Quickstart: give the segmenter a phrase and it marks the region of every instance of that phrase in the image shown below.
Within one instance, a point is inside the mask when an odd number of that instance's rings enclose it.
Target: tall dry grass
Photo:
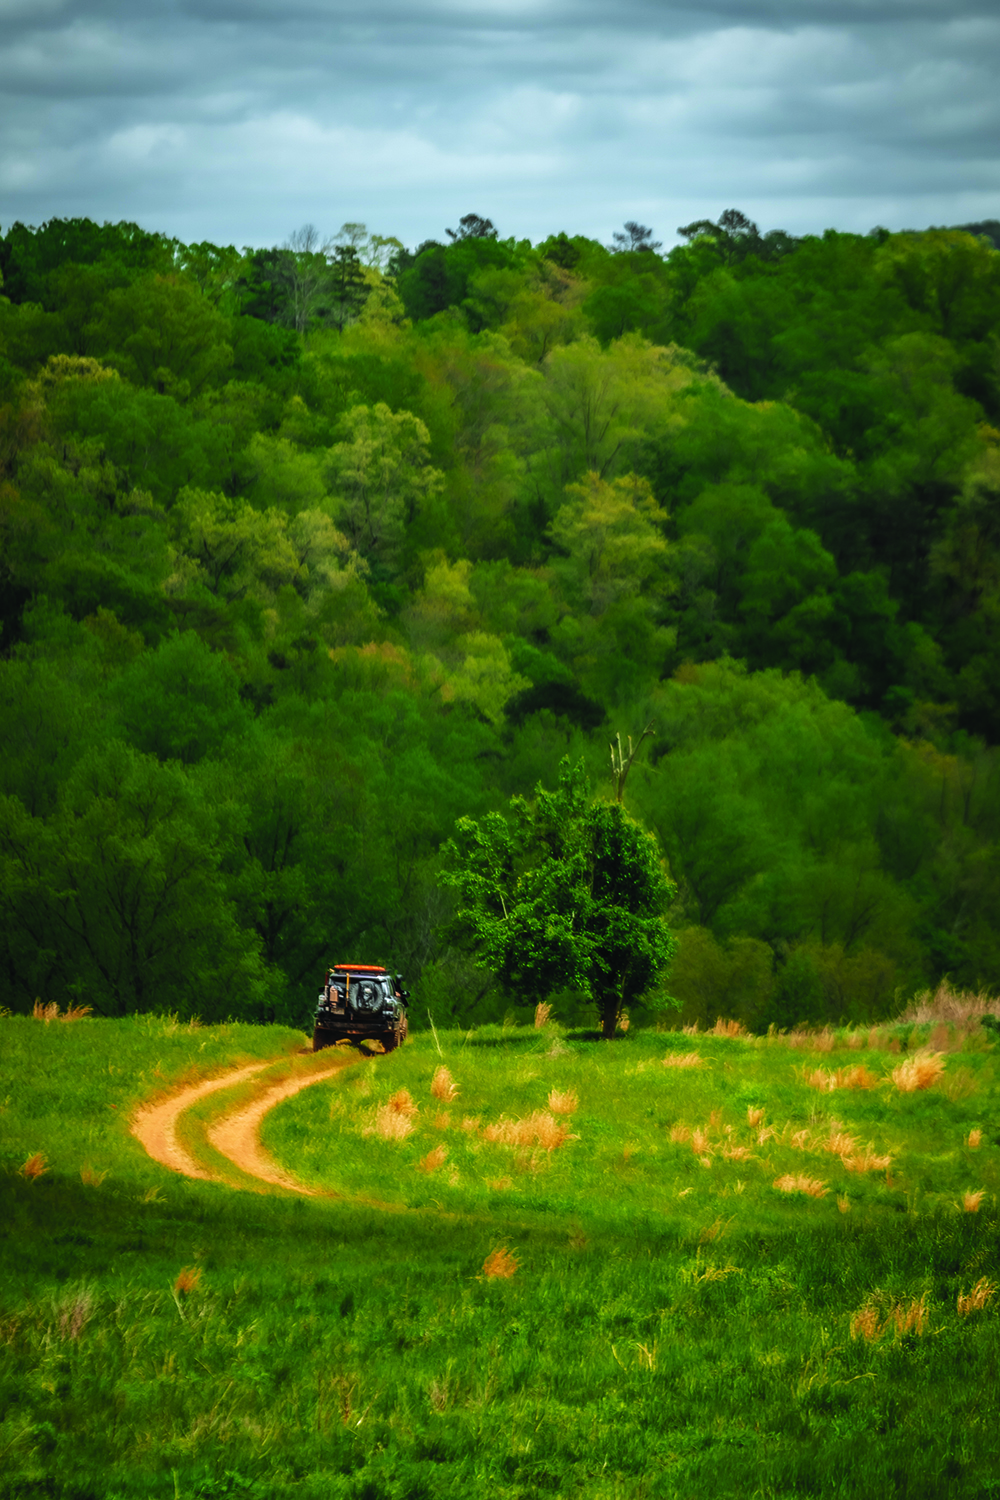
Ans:
[[[891,1155],[878,1155],[872,1152],[870,1145],[863,1151],[842,1155],[841,1160],[844,1167],[847,1171],[862,1174],[873,1171],[888,1171],[892,1160]]]
[[[435,1071],[431,1085],[431,1092],[433,1097],[442,1102],[451,1102],[457,1097],[459,1091],[447,1066],[441,1065]]]
[[[544,1002],[540,1002],[536,1005],[534,1017],[534,1025],[536,1029],[542,1029],[548,1022],[552,1014],[553,1007],[548,1003]]]
[[[979,1021],[982,1016],[989,1015],[1000,1018],[1000,998],[988,994],[954,989],[947,979],[941,982],[933,993],[929,990],[918,993],[900,1016],[901,1021],[922,1024],[941,1022],[960,1024]]]
[[[408,1090],[404,1088],[398,1091],[385,1103],[377,1107],[374,1113],[362,1130],[362,1134],[367,1136],[376,1135],[383,1139],[391,1141],[403,1141],[413,1132],[418,1108]]]
[[[661,1064],[665,1067],[690,1068],[701,1066],[702,1059],[697,1052],[691,1052],[683,1054],[669,1053],[663,1059]]]
[[[922,1050],[893,1069],[891,1077],[894,1084],[901,1092],[911,1092],[928,1089],[935,1084],[945,1071],[944,1059],[940,1054]]]
[[[996,1284],[991,1282],[984,1276],[975,1283],[968,1294],[964,1294],[960,1291],[957,1297],[957,1309],[959,1316],[964,1317],[975,1311],[981,1311],[996,1291]]]
[[[567,1126],[546,1111],[535,1111],[524,1119],[514,1120],[505,1117],[485,1127],[482,1132],[483,1138],[490,1143],[523,1148],[537,1145],[547,1152],[552,1152],[566,1142],[579,1138],[570,1133]]]
[[[803,1073],[804,1081],[808,1086],[824,1092],[831,1092],[841,1089],[867,1090],[876,1087],[880,1081],[878,1076],[862,1063],[834,1070],[817,1069]]]
[[[69,1005],[61,1015],[57,1001],[45,1004],[39,999],[35,1000],[32,1012],[34,1018],[43,1020],[47,1024],[54,1019],[66,1022],[78,1020],[89,1016],[92,1012],[92,1007],[86,1006]]]
[[[925,1292],[919,1299],[913,1298],[907,1302],[892,1300],[887,1303],[883,1295],[877,1293],[868,1299],[862,1308],[852,1316],[850,1326],[851,1338],[856,1339],[862,1338],[870,1342],[878,1339],[891,1330],[900,1338],[911,1333],[921,1337],[926,1330],[928,1318]]]
[[[519,1265],[517,1257],[505,1247],[500,1246],[490,1252],[483,1264],[483,1274],[487,1280],[500,1279],[511,1279],[517,1272]]]
[[[711,1034],[724,1037],[744,1037],[748,1035],[747,1029],[743,1022],[735,1019],[719,1017],[716,1021]]]
[[[784,1193],[799,1192],[814,1198],[820,1198],[826,1195],[829,1190],[822,1181],[800,1174],[787,1174],[775,1179],[773,1186]]]

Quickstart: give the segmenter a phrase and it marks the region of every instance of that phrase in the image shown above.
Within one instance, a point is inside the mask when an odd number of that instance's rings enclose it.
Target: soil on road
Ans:
[[[265,1115],[279,1103],[307,1087],[323,1081],[356,1059],[356,1054],[330,1048],[321,1057],[309,1054],[311,1064],[293,1063],[294,1073],[270,1084],[252,1101],[241,1100],[212,1123],[206,1134],[211,1145],[247,1175],[262,1183],[313,1196],[320,1191],[301,1183],[282,1171],[264,1150],[260,1140],[260,1127]],[[284,1057],[267,1062],[247,1065],[187,1087],[163,1101],[141,1107],[132,1118],[131,1130],[150,1156],[173,1171],[201,1180],[224,1180],[200,1163],[179,1140],[176,1126],[183,1113],[209,1094],[244,1083],[288,1058]]]

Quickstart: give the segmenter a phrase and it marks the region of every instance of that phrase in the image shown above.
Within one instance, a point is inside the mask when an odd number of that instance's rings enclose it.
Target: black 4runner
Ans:
[[[387,1053],[405,1041],[408,1027],[406,1009],[409,998],[398,973],[394,978],[385,968],[369,965],[342,964],[329,969],[325,985],[320,995],[314,1024],[313,1050],[318,1051],[341,1040],[379,1040]]]

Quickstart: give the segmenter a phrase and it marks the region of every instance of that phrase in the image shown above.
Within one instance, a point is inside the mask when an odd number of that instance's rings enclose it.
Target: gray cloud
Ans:
[[[0,68],[0,224],[72,214],[135,220],[189,239],[273,244],[306,219],[328,230],[351,218],[415,244],[471,209],[491,216],[503,232],[538,238],[561,227],[605,237],[628,216],[650,223],[668,244],[676,225],[735,206],[792,232],[953,222],[1000,215],[1000,110],[994,82],[1000,57],[1000,22],[995,3],[956,0],[715,0],[710,9],[645,0],[476,0],[376,0],[363,6],[326,0],[145,0],[141,8],[111,0],[0,0],[5,41]]]

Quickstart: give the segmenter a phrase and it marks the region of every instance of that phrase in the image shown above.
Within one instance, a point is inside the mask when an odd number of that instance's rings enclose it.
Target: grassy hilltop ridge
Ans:
[[[996,1056],[991,1034],[956,1024],[764,1037],[644,1032],[596,1045],[554,1026],[422,1034],[392,1057],[363,1060],[279,1106],[264,1122],[265,1145],[287,1170],[345,1197],[246,1192],[177,1177],[147,1158],[125,1123],[137,1101],[185,1077],[294,1051],[302,1035],[276,1027],[185,1027],[159,1017],[64,1024],[0,1018],[0,1412],[0,1495],[74,1497],[348,1496],[355,1500],[482,1495],[505,1497],[896,1496],[985,1497],[995,1493],[998,1302]],[[210,1119],[206,1101],[184,1136],[195,1151]]]

